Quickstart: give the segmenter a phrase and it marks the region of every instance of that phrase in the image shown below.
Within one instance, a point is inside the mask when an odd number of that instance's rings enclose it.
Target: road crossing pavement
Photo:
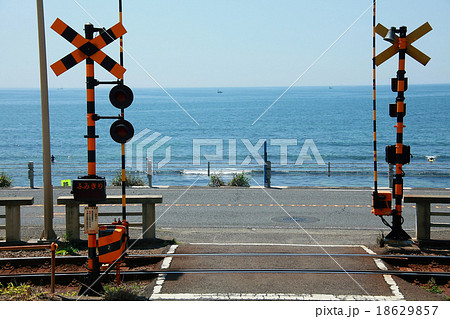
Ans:
[[[369,275],[358,275],[345,273],[336,274],[244,273],[229,273],[221,274],[161,274],[156,280],[149,300],[322,300],[326,301],[347,300],[358,301],[363,300],[392,301],[405,300],[405,296],[401,292],[394,278],[390,275],[373,274]],[[387,270],[386,265],[380,260],[376,258],[358,257],[341,257],[323,256],[319,257],[293,256],[207,256],[185,256],[177,257],[177,254],[219,253],[303,253],[336,254],[375,254],[372,250],[362,245],[326,245],[322,246],[295,244],[288,245],[282,244],[266,244],[234,243],[228,244],[198,243],[192,244],[173,245],[168,252],[174,256],[165,258],[161,268],[169,270],[190,269],[328,269],[355,270]]]

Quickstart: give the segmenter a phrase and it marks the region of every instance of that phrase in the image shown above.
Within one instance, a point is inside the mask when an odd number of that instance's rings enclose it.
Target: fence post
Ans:
[[[20,219],[20,205],[7,205],[9,206],[5,206],[5,217],[6,231],[5,229],[6,235],[6,241],[20,241],[21,236]]]
[[[267,147],[267,141],[265,141],[264,144],[264,187],[269,188],[270,188],[271,174],[271,163],[272,162],[268,161]]]
[[[328,162],[328,177],[330,177],[331,173],[331,164],[332,163]]]
[[[66,203],[65,206],[66,229],[66,235],[68,240],[79,240],[80,238],[80,233],[79,204],[76,202],[72,202],[70,203]],[[85,220],[84,223],[86,223]]]
[[[143,233],[142,235],[142,239],[154,239],[156,235],[155,218],[155,204],[153,203],[143,202],[142,205],[142,229]]]
[[[30,188],[34,188],[34,165],[33,161],[29,161],[28,164],[28,176],[30,183]]]
[[[209,178],[210,175],[210,162],[208,162],[207,174]]]
[[[265,164],[265,175],[265,181],[264,185],[266,188],[270,188],[271,186],[271,161],[266,161]]]
[[[430,203],[428,202],[416,202],[416,237],[418,241],[425,240],[430,240],[431,215],[430,210],[431,212]]]
[[[152,161],[147,159],[147,167],[146,165],[147,171],[147,175],[149,187],[152,187],[152,180],[153,170]]]

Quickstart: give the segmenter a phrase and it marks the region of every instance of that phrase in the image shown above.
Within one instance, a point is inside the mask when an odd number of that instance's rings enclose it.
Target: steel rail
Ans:
[[[182,254],[162,254],[140,255],[127,255],[125,259],[133,260],[172,257],[331,257],[335,258],[356,257],[374,258],[383,259],[408,259],[441,260],[450,260],[450,256],[436,255],[386,255],[364,254],[346,254],[344,253],[340,254],[334,253],[330,254],[320,253],[204,253],[186,254],[180,253]],[[5,263],[16,262],[36,262],[41,261],[43,262],[50,261],[50,257],[41,256],[43,257],[22,257],[0,258],[0,265]],[[66,261],[79,261],[86,260],[88,256],[57,256],[56,260],[61,262]]]
[[[124,276],[151,277],[162,274],[165,275],[203,274],[256,274],[260,273],[271,274],[331,274],[374,275],[393,275],[401,277],[409,276],[418,277],[439,277],[450,278],[450,272],[434,272],[412,271],[378,270],[353,270],[331,269],[285,269],[281,268],[277,269],[233,269],[186,269],[135,271],[121,271],[120,274]],[[16,274],[0,275],[0,282],[5,282],[9,280],[50,280],[51,273],[30,273],[28,274]],[[56,273],[56,278],[61,279],[65,278],[70,279],[83,278],[87,276],[87,272],[66,272],[64,273]],[[112,271],[108,276],[114,276],[116,272]],[[101,273],[102,277],[106,273]]]
[[[353,270],[331,269],[290,269],[278,268],[276,269],[184,269],[162,270],[138,271],[129,271],[121,272],[121,274],[144,274],[155,275],[164,274],[168,275],[173,274],[175,275],[180,274],[216,274],[239,273],[277,273],[300,274],[358,274],[371,275],[375,274],[405,276],[429,276],[450,277],[450,272],[429,272],[407,271],[383,270]]]
[[[364,257],[384,259],[439,259],[443,260],[448,259],[450,260],[450,256],[445,256],[441,255],[437,256],[429,255],[387,255],[365,254],[344,254],[333,253],[329,254],[321,253],[203,253],[189,254],[178,253],[174,254],[158,254],[141,256],[137,255],[130,255],[126,257],[132,258],[143,257],[143,258],[156,257],[160,258],[171,257]]]

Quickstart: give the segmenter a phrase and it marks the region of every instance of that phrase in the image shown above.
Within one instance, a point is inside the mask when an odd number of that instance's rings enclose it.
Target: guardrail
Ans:
[[[308,163],[301,165],[288,164],[284,165],[271,162],[271,169],[272,175],[281,174],[297,175],[312,174],[329,176],[338,175],[373,175],[373,162],[356,162],[352,163],[338,162],[328,162],[323,165],[319,165],[315,163]],[[249,165],[231,165],[227,163],[215,162],[205,162],[195,166],[192,162],[171,162],[158,169],[157,165],[153,165],[152,175],[176,174],[207,175],[218,173],[227,174],[244,171],[251,175],[263,175],[265,166],[253,163]],[[42,163],[37,163],[29,164],[31,163],[3,164],[0,165],[0,172],[4,172],[13,179],[14,186],[30,187],[34,187],[34,180],[42,180]],[[52,177],[54,181],[58,181],[54,186],[60,186],[59,181],[64,187],[64,182],[86,175],[87,167],[86,163],[64,162],[54,162],[52,165]],[[404,166],[404,170],[408,176],[429,176],[436,175],[450,177],[450,163],[437,163],[422,162],[418,163],[413,163]],[[97,174],[111,179],[120,174],[121,163],[100,163],[97,163]],[[378,163],[378,175],[387,176],[389,171],[389,167],[387,163]],[[132,167],[126,169],[132,174],[146,176],[146,172],[135,171]]]

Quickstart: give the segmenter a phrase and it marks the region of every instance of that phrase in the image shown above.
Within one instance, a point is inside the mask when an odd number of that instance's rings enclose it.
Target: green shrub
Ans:
[[[210,180],[208,184],[208,186],[214,187],[218,187],[226,185],[225,184],[225,183],[222,179],[221,174],[216,174],[218,175],[212,175],[210,176]]]
[[[10,187],[12,184],[12,179],[7,175],[3,172],[0,172],[0,187]]]
[[[138,296],[138,294],[136,290],[136,287],[132,288],[121,286],[117,286],[107,285],[105,288],[105,292],[104,299],[108,301],[133,301],[137,300]]]
[[[137,176],[133,176],[128,174],[125,179],[126,185],[127,186],[144,186],[145,184],[144,180],[141,178]],[[121,186],[122,184],[122,176],[121,172],[114,177],[112,181],[112,185],[117,186]]]
[[[228,186],[248,187],[250,187],[249,180],[251,179],[247,177],[244,172],[240,173],[237,173],[233,174],[233,178],[232,179],[228,184]]]

